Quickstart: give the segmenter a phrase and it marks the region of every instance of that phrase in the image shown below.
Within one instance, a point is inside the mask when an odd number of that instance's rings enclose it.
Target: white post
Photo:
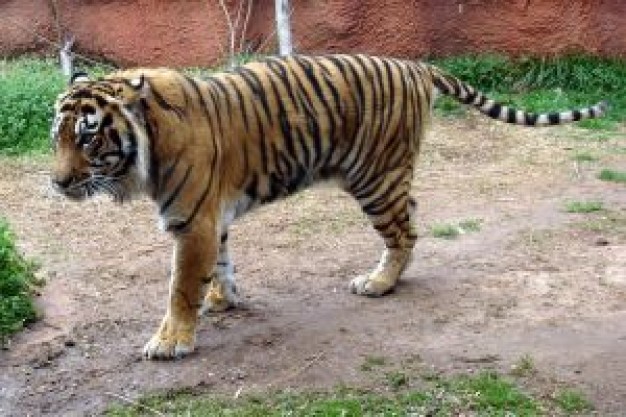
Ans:
[[[279,52],[280,56],[289,55],[293,52],[291,34],[290,15],[289,0],[275,0],[275,15],[278,41],[279,47]]]

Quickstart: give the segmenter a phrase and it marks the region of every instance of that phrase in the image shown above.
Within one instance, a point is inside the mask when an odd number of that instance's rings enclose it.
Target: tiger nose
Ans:
[[[53,185],[57,188],[61,189],[65,189],[66,188],[72,183],[73,179],[71,176],[66,176],[64,177],[54,177],[52,180]]]

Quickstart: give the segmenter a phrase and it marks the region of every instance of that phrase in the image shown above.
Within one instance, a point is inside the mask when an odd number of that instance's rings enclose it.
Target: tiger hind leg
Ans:
[[[199,315],[215,312],[221,312],[237,306],[239,302],[234,274],[234,266],[230,258],[228,248],[228,235],[225,231],[221,237],[217,260],[212,272],[205,281],[205,294],[201,308],[199,310]]]
[[[385,249],[378,264],[373,271],[367,274],[358,276],[351,281],[350,286],[351,291],[356,294],[370,296],[382,296],[393,290],[401,275],[411,260],[411,253],[417,239],[415,223],[415,200],[409,195],[411,179],[411,175],[407,175],[407,178],[402,180],[402,184],[392,190],[384,189],[379,193],[366,199],[357,197],[361,206],[372,222],[375,228],[384,240],[385,244]]]

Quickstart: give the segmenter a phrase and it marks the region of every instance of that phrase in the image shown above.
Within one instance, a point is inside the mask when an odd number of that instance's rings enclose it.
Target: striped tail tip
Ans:
[[[580,121],[582,120],[602,117],[606,114],[610,107],[607,101],[602,101],[592,106],[580,109],[562,112],[556,112],[537,114],[527,113],[526,120],[526,125],[531,126],[548,126]]]

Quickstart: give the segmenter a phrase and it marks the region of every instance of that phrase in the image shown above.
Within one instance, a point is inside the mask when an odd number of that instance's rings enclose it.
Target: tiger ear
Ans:
[[[150,83],[146,79],[145,74],[141,74],[137,77],[133,78],[129,80],[130,85],[137,93],[139,98],[145,98],[149,96],[150,90]]]
[[[142,73],[139,77],[131,79],[130,82],[131,86],[136,90],[139,91],[143,90],[143,89],[145,85],[145,77]]]
[[[90,81],[90,79],[87,73],[83,71],[78,71],[73,73],[70,79],[69,84],[72,85],[78,83],[86,82]]]

